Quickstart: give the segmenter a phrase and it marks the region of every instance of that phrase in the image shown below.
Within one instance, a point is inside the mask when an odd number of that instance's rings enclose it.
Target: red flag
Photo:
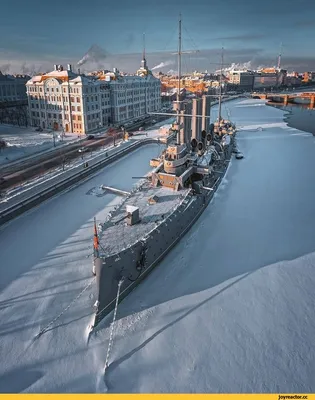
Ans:
[[[94,217],[94,239],[93,243],[94,251],[94,257],[99,257],[99,242],[97,230],[96,224],[96,220]]]

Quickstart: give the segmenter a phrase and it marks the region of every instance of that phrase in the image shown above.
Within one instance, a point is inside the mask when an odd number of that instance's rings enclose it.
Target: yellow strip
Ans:
[[[260,400],[266,399],[273,400],[315,400],[315,394],[290,393],[282,394],[105,394],[108,396],[113,397],[117,400],[127,400],[132,398],[152,399],[156,400],[156,399],[160,398],[164,400],[169,400],[179,398],[182,400],[190,399],[195,396],[199,400],[203,398],[209,400],[222,400],[227,398],[230,399],[253,400],[258,398]],[[19,399],[19,400],[28,398],[33,399],[42,399],[47,398],[50,400],[63,398],[69,400],[82,399],[89,400],[87,399],[95,400],[99,397],[99,400],[104,400],[104,394],[0,394],[0,400],[8,399],[12,400],[15,399]]]

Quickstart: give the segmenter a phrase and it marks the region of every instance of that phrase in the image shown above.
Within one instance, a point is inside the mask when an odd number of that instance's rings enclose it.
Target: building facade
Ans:
[[[61,65],[54,65],[54,71],[45,74],[36,76],[30,79],[26,84],[31,125],[35,127],[39,127],[43,129],[51,129],[56,131],[71,132],[82,134],[86,134],[108,126],[110,122],[111,115],[110,94],[109,86],[107,83],[94,78],[89,78],[74,73],[71,69],[71,64],[65,71]]]
[[[141,66],[136,75],[124,76],[115,68],[113,72],[103,71],[86,76],[75,74],[69,64],[66,71],[61,65],[54,65],[54,71],[31,78],[26,84],[30,119],[32,126],[44,129],[52,129],[57,131],[72,132],[80,134],[88,134],[106,128],[110,125],[117,125],[132,121],[149,113],[160,110],[161,106],[161,83],[159,79],[155,78],[148,69],[144,58]]]
[[[250,91],[253,89],[254,81],[254,73],[251,71],[229,71],[228,76],[229,80],[229,84],[237,86],[240,90],[246,91]]]
[[[113,68],[113,72],[100,72],[98,75],[98,79],[108,82],[110,90],[111,110],[111,123],[115,125],[127,123],[136,120],[137,118],[146,116],[149,112],[159,111],[161,108],[161,83],[160,79],[156,78],[148,68],[144,50],[141,66],[135,75],[121,75],[117,68]]]
[[[13,102],[27,100],[27,96],[25,84],[31,77],[24,75],[5,75],[0,72],[0,102]]]
[[[276,73],[257,73],[254,78],[254,82],[253,89],[255,90],[276,88],[278,85],[278,74]]]
[[[140,76],[120,76],[116,79],[110,81],[111,110],[112,122],[114,124],[124,123],[144,116],[151,112],[157,111],[161,109],[161,84],[160,80],[150,75],[144,77]]]

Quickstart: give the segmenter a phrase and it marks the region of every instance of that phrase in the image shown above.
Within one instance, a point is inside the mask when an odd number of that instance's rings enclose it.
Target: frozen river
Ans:
[[[112,355],[106,377],[106,384],[111,392],[314,392],[315,357],[312,344],[315,333],[314,311],[315,257],[315,190],[312,184],[315,179],[315,139],[312,135],[287,127],[283,120],[283,111],[266,106],[259,100],[232,101],[223,106],[223,113],[229,111],[233,120],[241,129],[238,135],[239,147],[246,157],[242,160],[233,160],[228,172],[212,202],[192,229],[145,281],[140,284],[120,305]],[[130,158],[133,170],[125,159],[105,169],[102,173],[71,191],[50,201],[14,221],[0,233],[1,266],[0,275],[0,360],[0,391],[53,392],[102,392],[105,388],[102,375],[109,335],[107,318],[87,346],[85,328],[90,320],[93,291],[89,288],[49,331],[33,342],[34,336],[66,307],[91,280],[91,233],[93,217],[103,218],[115,201],[114,197],[98,197],[87,194],[90,189],[103,183],[130,190],[131,176],[146,173],[149,158],[157,155],[157,145],[139,149]]]

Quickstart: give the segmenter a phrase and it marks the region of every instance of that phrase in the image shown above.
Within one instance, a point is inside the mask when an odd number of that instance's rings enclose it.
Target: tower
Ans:
[[[143,54],[142,58],[141,67],[142,68],[146,70],[148,69],[146,60],[145,55],[145,33],[143,33]]]
[[[145,33],[143,33],[143,49],[141,65],[139,69],[136,74],[139,76],[146,76],[150,74],[151,74],[151,72],[148,68],[146,59],[145,50]]]

